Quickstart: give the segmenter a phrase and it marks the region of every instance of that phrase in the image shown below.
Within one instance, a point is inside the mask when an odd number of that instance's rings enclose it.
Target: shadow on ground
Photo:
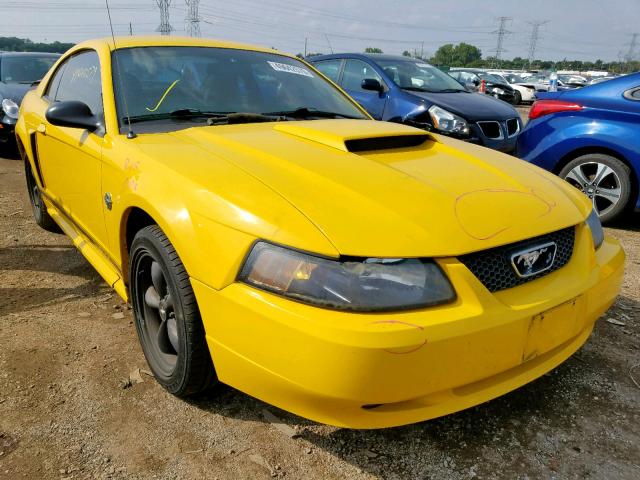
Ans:
[[[17,245],[0,249],[0,274],[19,271],[19,286],[15,286],[9,280],[3,281],[0,291],[0,315],[19,312],[45,305],[53,305],[67,301],[71,298],[90,296],[99,292],[104,281],[73,246],[23,245]],[[85,281],[78,285],[76,281],[72,286],[65,286],[63,282],[47,282],[51,274],[57,275],[62,274],[74,277]],[[7,274],[7,278],[13,278]]]

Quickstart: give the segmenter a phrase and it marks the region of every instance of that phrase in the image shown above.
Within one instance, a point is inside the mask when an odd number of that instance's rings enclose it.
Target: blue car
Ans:
[[[521,128],[521,120],[516,110],[505,102],[485,95],[469,92],[457,81],[445,73],[421,60],[400,56],[377,54],[343,54],[315,56],[308,59],[320,71],[340,86],[366,109],[375,119],[403,123],[451,136],[505,152],[511,152],[515,149],[516,139]]]
[[[560,92],[539,94],[540,99],[533,106],[529,115],[530,120],[520,135],[517,144],[517,155],[522,159],[555,173],[572,184],[592,199],[594,207],[603,222],[612,220],[632,208],[640,209],[638,190],[640,183],[640,72],[579,89]]]

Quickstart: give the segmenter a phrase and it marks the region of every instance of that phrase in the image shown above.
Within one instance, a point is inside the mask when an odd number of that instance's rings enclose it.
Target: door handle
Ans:
[[[37,132],[42,134],[45,135],[46,135],[46,126],[44,123],[40,123],[37,128]]]

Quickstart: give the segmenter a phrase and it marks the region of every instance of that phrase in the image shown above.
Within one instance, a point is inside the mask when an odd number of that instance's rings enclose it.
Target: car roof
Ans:
[[[400,55],[369,53],[339,53],[337,54],[330,54],[308,57],[307,60],[312,62],[333,59],[351,58],[362,59],[368,59],[374,61],[415,61],[426,62],[423,60]]]
[[[62,54],[57,53],[47,52],[4,52],[0,51],[0,57],[28,57],[30,56],[51,57],[57,58]]]
[[[177,46],[208,47],[224,48],[246,50],[274,53],[291,57],[291,55],[277,51],[273,49],[247,44],[214,39],[174,36],[158,36],[133,36],[109,37],[94,39],[83,42],[73,47],[69,52],[90,48],[96,49],[100,47],[106,47],[113,51],[115,42],[116,49],[120,49],[136,47]]]

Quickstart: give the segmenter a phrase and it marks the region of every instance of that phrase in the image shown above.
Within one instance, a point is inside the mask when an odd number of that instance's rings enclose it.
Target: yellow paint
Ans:
[[[70,50],[95,49],[100,58],[105,116],[105,136],[49,126],[40,132],[48,102],[43,96],[51,74],[24,99],[16,130],[35,169],[29,134],[37,134],[47,207],[75,244],[120,296],[126,299],[128,260],[125,232],[129,213],[138,208],[153,218],[173,243],[191,278],[217,372],[222,381],[277,406],[318,421],[357,428],[385,427],[424,420],[472,406],[513,390],[560,364],[586,341],[596,319],[609,307],[620,289],[625,255],[617,242],[608,237],[596,253],[584,222],[591,208],[588,200],[556,177],[510,156],[434,134],[418,147],[351,154],[344,143],[349,140],[426,133],[403,125],[365,120],[324,120],[193,127],[169,133],[141,134],[130,140],[118,131],[111,76],[111,39],[83,43]],[[377,314],[347,313],[312,307],[252,288],[234,281],[251,246],[260,239],[335,258],[344,255],[371,257],[434,257],[456,289],[457,299],[453,304],[406,312]],[[575,253],[566,267],[533,282],[491,295],[458,259],[459,255],[521,240],[576,225]],[[274,51],[243,45],[179,37],[124,37],[116,39],[119,48],[155,45],[182,45]],[[107,191],[113,198],[113,208],[107,211],[102,200]],[[371,410],[360,407],[372,404],[384,404]]]

